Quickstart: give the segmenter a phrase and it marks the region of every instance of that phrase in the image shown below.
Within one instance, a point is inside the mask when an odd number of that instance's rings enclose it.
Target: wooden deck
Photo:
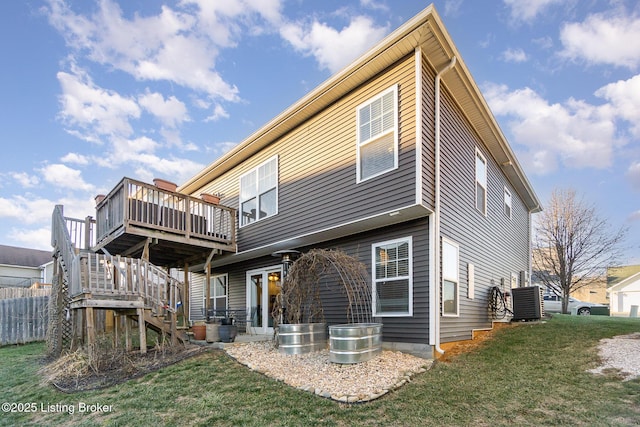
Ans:
[[[135,257],[142,257],[146,255],[151,262],[157,265],[171,265],[187,261],[193,263],[204,260],[213,251],[220,253],[236,251],[236,213],[235,209],[206,202],[200,199],[174,192],[161,189],[153,185],[127,178],[123,178],[118,184],[96,207],[96,242],[92,250]]]

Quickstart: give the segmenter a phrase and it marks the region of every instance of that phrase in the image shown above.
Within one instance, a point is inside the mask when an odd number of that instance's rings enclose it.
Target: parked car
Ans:
[[[590,315],[592,307],[600,307],[607,308],[607,306],[602,304],[581,301],[569,296],[568,310],[569,314],[575,311],[579,315]],[[544,308],[545,312],[558,313],[562,313],[562,296],[544,294]]]

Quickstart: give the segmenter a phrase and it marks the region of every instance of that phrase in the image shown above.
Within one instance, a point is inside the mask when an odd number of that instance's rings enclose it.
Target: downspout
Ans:
[[[434,328],[434,349],[440,354],[444,354],[444,350],[440,346],[440,285],[441,281],[440,268],[441,249],[440,246],[440,195],[441,191],[440,178],[441,171],[440,162],[441,129],[440,120],[440,84],[441,76],[455,66],[457,57],[453,56],[448,64],[438,72],[435,78],[435,146],[434,151],[435,157],[434,161],[435,165],[435,193],[433,221],[433,238],[429,240],[434,242],[433,260],[432,269],[434,273],[434,303],[431,311]]]

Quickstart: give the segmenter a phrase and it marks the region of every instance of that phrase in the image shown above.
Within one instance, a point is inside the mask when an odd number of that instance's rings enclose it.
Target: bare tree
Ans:
[[[598,280],[608,266],[616,265],[623,252],[622,244],[625,240],[628,229],[624,227],[614,231],[607,220],[599,215],[594,206],[579,198],[574,189],[557,189],[552,192],[550,200],[544,211],[537,217],[535,235],[533,246],[533,264],[536,275],[540,281],[558,295],[562,296],[562,312],[567,314],[569,297],[573,292]]]

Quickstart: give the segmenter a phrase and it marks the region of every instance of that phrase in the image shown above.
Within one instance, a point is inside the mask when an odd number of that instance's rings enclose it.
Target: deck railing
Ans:
[[[186,237],[213,241],[233,246],[235,245],[235,209],[219,205],[208,203],[200,199],[174,192],[161,189],[155,186],[128,178],[124,178],[97,206],[96,210],[97,232],[97,243],[108,236],[120,226],[137,226],[166,232]]]
[[[80,285],[79,266],[79,255],[75,245],[71,238],[63,212],[63,206],[56,204],[52,216],[52,233],[51,244],[61,260],[62,266],[66,273],[69,291],[72,293],[78,290]]]
[[[81,265],[80,274],[82,286],[78,293],[90,294],[92,298],[100,298],[114,300],[129,300],[142,297],[145,307],[160,311],[164,310],[174,312],[181,303],[183,292],[183,283],[174,278],[164,270],[142,259],[92,253],[81,254]]]

